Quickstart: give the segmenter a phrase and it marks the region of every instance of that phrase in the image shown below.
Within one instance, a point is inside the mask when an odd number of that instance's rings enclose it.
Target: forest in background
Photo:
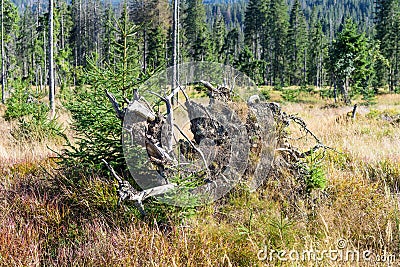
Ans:
[[[260,85],[270,85],[278,88],[293,85],[302,86],[313,85],[318,87],[331,86],[333,97],[343,94],[343,100],[348,103],[353,94],[361,94],[367,99],[373,97],[380,87],[388,86],[391,91],[399,90],[399,41],[400,17],[398,0],[332,1],[279,0],[221,1],[196,1],[179,1],[179,57],[176,62],[199,61],[213,61],[231,65],[247,74]],[[167,1],[143,0],[132,0],[120,2],[86,0],[58,1],[54,1],[54,41],[54,66],[57,91],[61,92],[66,88],[88,82],[82,75],[87,69],[93,67],[129,70],[131,83],[173,63],[173,37],[172,4]],[[42,90],[49,81],[49,5],[48,1],[13,2],[4,0],[2,7],[2,36],[3,96],[26,83]]]

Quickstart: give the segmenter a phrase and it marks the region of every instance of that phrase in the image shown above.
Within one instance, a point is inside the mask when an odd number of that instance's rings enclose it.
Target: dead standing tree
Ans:
[[[233,106],[232,95],[232,90],[224,86],[215,87],[207,81],[198,82],[207,90],[210,102],[214,104],[212,109],[207,109],[203,106],[189,99],[182,87],[178,86],[168,96],[162,96],[156,93],[151,93],[165,103],[166,111],[164,115],[150,106],[145,99],[141,98],[136,89],[133,99],[127,108],[121,109],[114,96],[106,90],[106,94],[112,104],[117,117],[123,121],[128,111],[135,113],[139,119],[130,123],[132,135],[145,137],[136,140],[142,147],[146,149],[149,161],[155,166],[159,177],[162,181],[159,186],[141,191],[136,190],[132,185],[122,179],[104,159],[103,161],[111,172],[118,182],[119,203],[125,200],[132,201],[144,216],[143,201],[150,197],[162,195],[178,187],[176,183],[171,182],[168,178],[176,176],[176,166],[183,164],[189,159],[198,158],[203,164],[203,168],[199,169],[187,167],[180,175],[193,177],[203,185],[202,189],[212,191],[210,184],[222,187],[230,185],[228,175],[224,175],[227,169],[232,168],[232,164],[240,165],[238,169],[243,169],[242,173],[232,172],[240,175],[242,181],[247,181],[248,186],[255,189],[264,181],[265,177],[271,170],[271,165],[275,172],[278,165],[289,167],[300,175],[307,175],[299,163],[301,159],[321,148],[326,148],[320,141],[307,127],[301,118],[283,113],[277,103],[261,103],[257,95],[250,97],[246,106],[241,108],[245,118],[244,126],[235,132],[240,121],[230,107]],[[305,133],[311,135],[317,143],[312,149],[306,152],[300,152],[288,143],[286,130],[291,122],[298,124]],[[185,106],[190,119],[190,129],[193,139],[174,123],[174,112],[172,100],[180,90],[186,98]],[[176,156],[173,150],[174,134],[175,127],[183,137],[177,143],[180,155]],[[241,151],[237,151],[238,156],[232,161],[228,160],[233,145],[239,145]],[[224,119],[216,120],[211,115],[216,112],[225,113]],[[191,192],[196,193],[200,189],[194,188]],[[247,162],[240,162],[244,155]],[[237,136],[228,135],[232,131]]]

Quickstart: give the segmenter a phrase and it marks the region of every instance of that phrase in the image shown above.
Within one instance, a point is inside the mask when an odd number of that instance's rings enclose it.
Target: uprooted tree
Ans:
[[[226,85],[215,86],[207,81],[200,80],[195,85],[207,91],[208,101],[206,105],[189,97],[185,87],[179,86],[171,89],[169,94],[163,95],[156,92],[150,92],[162,105],[153,106],[135,89],[134,97],[125,108],[120,106],[113,95],[107,89],[105,92],[113,107],[117,117],[123,122],[124,128],[125,155],[128,165],[137,165],[141,154],[145,153],[145,160],[148,165],[147,171],[139,168],[132,174],[140,176],[138,184],[145,190],[138,191],[127,181],[121,178],[105,159],[104,162],[118,182],[119,201],[132,201],[142,214],[146,214],[142,202],[149,197],[159,197],[173,205],[197,205],[210,202],[221,197],[237,184],[244,184],[251,190],[257,189],[269,175],[279,176],[282,169],[293,173],[301,182],[298,190],[306,192],[308,186],[304,181],[311,175],[304,159],[319,149],[327,147],[308,129],[302,118],[284,113],[278,104],[263,102],[258,95],[251,95],[245,102],[237,100],[233,89]],[[313,138],[316,145],[303,153],[290,144],[287,129],[292,122],[299,126],[301,131]],[[184,128],[176,123],[176,107],[182,107],[187,113],[189,126]]]

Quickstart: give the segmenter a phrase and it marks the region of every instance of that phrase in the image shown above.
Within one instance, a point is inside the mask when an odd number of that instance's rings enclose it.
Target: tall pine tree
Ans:
[[[219,13],[215,19],[212,31],[212,55],[215,61],[219,62],[223,62],[223,57],[224,55],[222,50],[225,42],[226,33],[226,29],[225,22],[223,16]]]
[[[373,64],[369,55],[369,45],[365,33],[358,33],[357,25],[350,19],[347,19],[342,30],[338,35],[337,39],[333,42],[330,54],[331,63],[330,61],[331,70],[334,74],[336,84],[342,93],[343,99],[346,104],[350,104],[350,100],[351,94],[350,89],[353,89],[353,94],[357,93],[357,89],[365,83],[371,74]]]
[[[285,0],[271,0],[269,9],[267,26],[268,32],[268,41],[264,45],[264,50],[269,52],[266,53],[267,58],[267,62],[270,62],[270,70],[271,74],[269,77],[271,85],[284,85],[286,82],[286,74],[285,76],[287,60],[286,53],[287,34],[288,28],[288,16],[287,12],[288,8]]]
[[[381,43],[381,50],[383,55],[389,62],[388,68],[384,65],[380,65],[379,77],[381,81],[387,81],[389,85],[389,88],[392,92],[400,83],[400,2],[397,0],[376,0],[376,37]]]
[[[268,11],[269,5],[269,1],[261,0],[250,0],[248,4],[245,12],[244,31],[245,43],[251,50],[254,56],[258,60],[260,60],[262,56],[262,47],[265,41],[267,31],[266,31]]]
[[[302,9],[299,0],[295,0],[291,10],[289,22],[288,36],[287,49],[287,56],[288,72],[289,84],[294,85],[306,84],[307,60],[307,39],[308,33],[306,20]]]
[[[199,61],[208,60],[210,56],[211,49],[210,40],[209,38],[210,34],[206,22],[206,17],[205,8],[202,0],[186,0],[187,7],[186,12],[186,16],[184,19],[184,30],[186,38],[186,45],[190,59],[192,60]]]
[[[324,64],[326,60],[328,48],[327,43],[327,39],[323,31],[321,22],[312,16],[309,32],[308,53],[308,84],[311,84],[319,88],[324,84],[325,69]]]

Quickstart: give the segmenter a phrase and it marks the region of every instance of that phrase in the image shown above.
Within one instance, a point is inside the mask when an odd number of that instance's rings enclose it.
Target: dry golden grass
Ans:
[[[379,98],[379,103],[381,98],[385,105],[379,104],[372,107],[366,107],[362,106],[357,108],[357,116],[354,121],[345,115],[352,111],[352,107],[344,107],[325,109],[320,105],[316,105],[310,106],[302,104],[289,104],[285,106],[287,110],[298,115],[303,118],[309,127],[321,140],[325,144],[346,152],[355,157],[364,160],[371,161],[377,161],[386,158],[391,158],[400,160],[400,135],[399,126],[391,124],[379,118],[369,118],[368,115],[371,110],[385,111],[386,110],[396,111],[400,115],[400,104],[395,101],[389,102],[389,97],[386,95]],[[393,95],[393,97],[399,99],[398,95]]]
[[[195,214],[183,220],[176,220],[182,211],[160,219],[162,210],[146,219],[139,219],[133,211],[116,206],[115,185],[109,180],[91,173],[79,182],[68,184],[69,175],[55,170],[55,164],[47,158],[53,154],[46,149],[46,144],[18,144],[8,135],[11,125],[0,119],[0,185],[0,266],[267,266],[379,266],[388,266],[388,262],[378,263],[375,256],[395,253],[396,258],[386,258],[400,263],[400,218],[398,185],[400,181],[400,126],[367,114],[372,110],[400,112],[400,95],[382,95],[377,100],[378,104],[372,107],[359,107],[359,113],[355,120],[336,120],[350,111],[352,107],[322,109],[326,103],[314,98],[312,103],[283,104],[282,108],[289,113],[296,113],[306,121],[309,128],[327,145],[338,150],[341,154],[329,150],[323,163],[328,181],[327,188],[322,192],[316,191],[308,199],[299,199],[294,209],[287,208],[294,203],[285,201],[291,189],[286,177],[271,179],[257,192],[251,193],[238,189],[224,199],[211,205],[199,208]],[[372,251],[375,257],[368,262],[361,258],[360,262],[339,260],[333,261],[326,257],[320,261],[279,261],[277,255],[263,261],[258,258],[260,250],[267,248],[268,252],[272,250],[337,250],[340,238],[348,241],[344,250]],[[311,138],[297,141],[300,145],[306,140],[312,145]],[[299,134],[294,126],[291,130],[294,136]]]
[[[3,165],[24,161],[35,161],[56,156],[56,154],[50,150],[59,151],[63,146],[61,139],[56,141],[29,142],[28,140],[19,139],[12,135],[12,130],[17,127],[16,122],[10,122],[5,120],[3,116],[6,106],[0,105],[0,162]],[[72,140],[73,132],[69,129],[70,117],[67,111],[62,108],[60,108],[56,114],[57,120],[65,130],[64,133]]]

